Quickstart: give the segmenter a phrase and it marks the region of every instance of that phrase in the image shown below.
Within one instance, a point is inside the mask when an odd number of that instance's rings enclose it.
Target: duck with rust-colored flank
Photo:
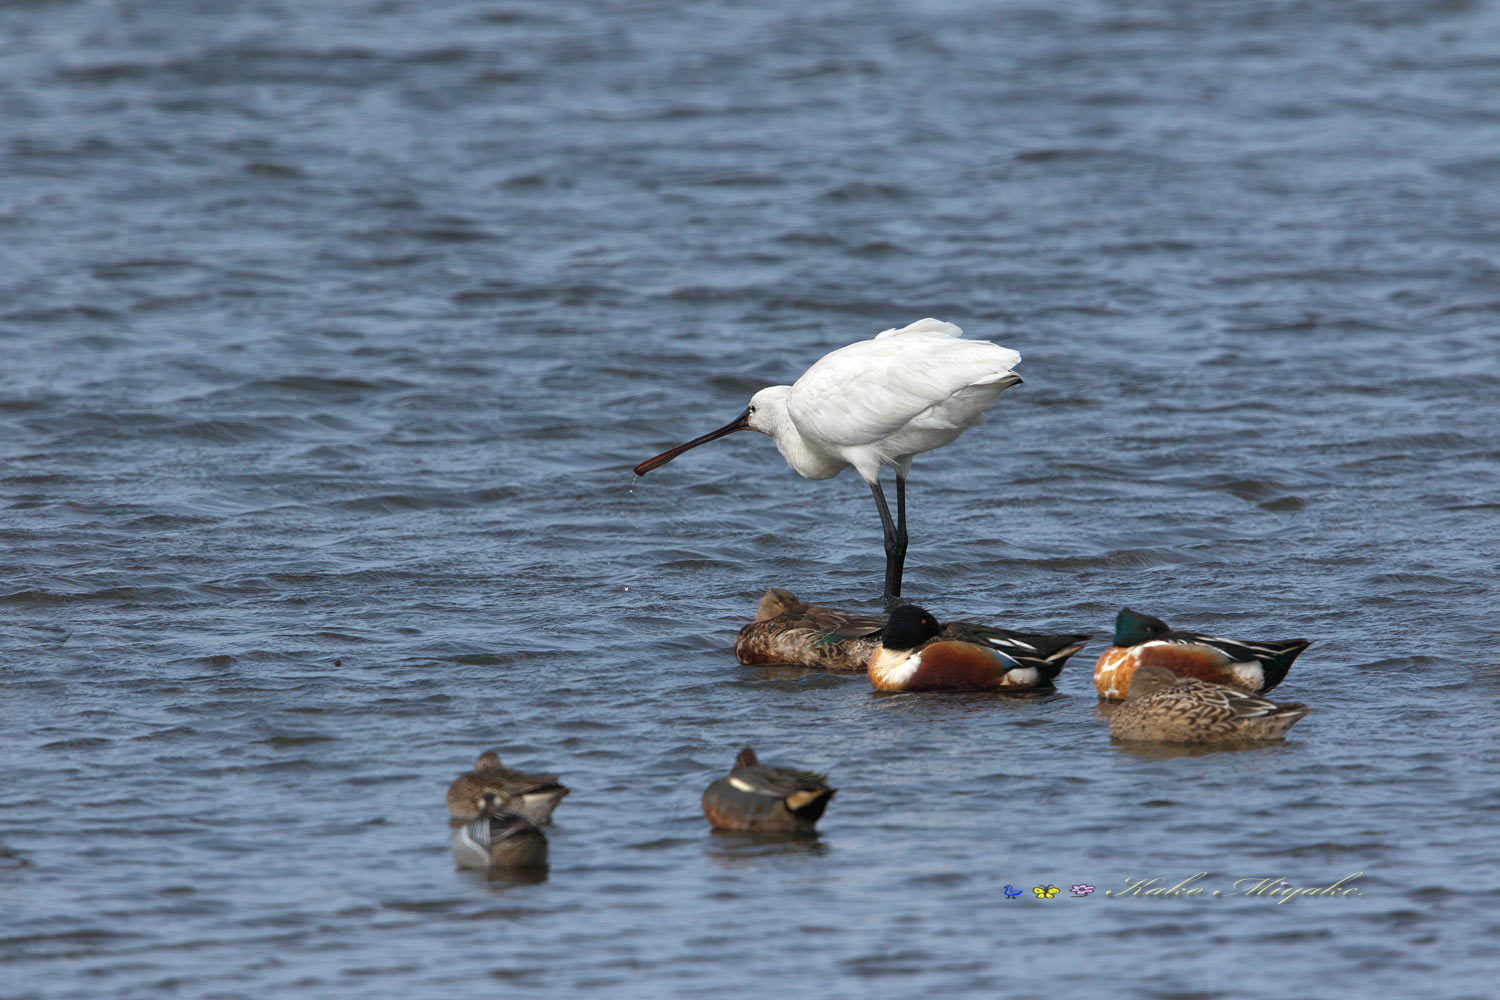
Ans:
[[[827,785],[825,775],[806,770],[759,763],[754,751],[747,747],[740,752],[729,775],[713,782],[701,797],[704,815],[714,827],[725,830],[786,833],[812,831],[836,791]]]
[[[859,615],[804,602],[786,589],[774,588],[765,593],[759,603],[756,620],[743,627],[736,637],[735,651],[738,662],[748,665],[791,664],[843,673],[864,673],[871,655],[879,644],[879,634],[884,625],[884,618]]]
[[[1282,739],[1290,727],[1311,711],[1307,706],[1295,703],[1279,703],[1220,684],[1181,677],[1165,667],[1150,665],[1134,669],[1125,702],[1109,715],[1111,737],[1123,741],[1195,744],[1248,742]]]
[[[571,791],[560,783],[556,775],[523,773],[503,766],[496,751],[486,751],[479,756],[474,771],[459,776],[448,788],[446,802],[451,818],[458,820],[472,820],[482,815],[486,808],[486,796],[496,799],[503,797],[512,803],[512,810],[538,824],[549,823],[556,805]]]
[[[1028,690],[1049,688],[1068,658],[1084,646],[1089,635],[1043,635],[963,623],[940,626],[930,613],[912,604],[895,608],[883,632],[880,645],[872,655],[867,669],[873,688],[883,691],[913,691]]]
[[[520,801],[506,794],[485,793],[481,800],[483,808],[478,816],[455,826],[451,838],[451,845],[457,867],[480,869],[542,869],[548,865],[548,843],[540,826],[519,812]]]
[[[1241,641],[1215,636],[1174,630],[1161,620],[1124,607],[1117,616],[1113,645],[1102,653],[1095,667],[1095,684],[1100,697],[1117,700],[1125,698],[1135,669],[1149,665],[1160,666],[1178,675],[1229,686],[1255,694],[1267,693],[1283,680],[1296,657],[1312,643],[1304,639],[1272,641]]]

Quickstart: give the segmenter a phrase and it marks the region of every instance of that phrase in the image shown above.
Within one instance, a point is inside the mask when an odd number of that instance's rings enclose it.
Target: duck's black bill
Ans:
[[[637,465],[633,470],[637,476],[643,475],[665,464],[690,449],[737,431],[750,429],[749,420],[750,412],[748,408],[732,422],[718,429],[660,454]]]

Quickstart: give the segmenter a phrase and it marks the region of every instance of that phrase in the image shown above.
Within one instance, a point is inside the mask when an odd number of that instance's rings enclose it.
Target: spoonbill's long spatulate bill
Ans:
[[[662,453],[637,465],[634,470],[637,476],[643,475],[667,463],[684,452],[700,445],[737,431],[750,429],[749,418],[750,411],[747,409],[733,421],[725,426]]]

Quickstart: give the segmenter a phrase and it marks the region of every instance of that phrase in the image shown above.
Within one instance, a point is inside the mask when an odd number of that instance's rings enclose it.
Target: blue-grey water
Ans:
[[[1494,996],[1500,918],[1497,570],[1500,559],[1500,6],[1484,2],[754,3],[36,0],[0,7],[0,990],[8,998],[543,995],[945,996],[1128,998]],[[758,386],[789,381],[826,350],[931,314],[1021,351],[1025,384],[1003,395],[986,424],[913,468],[907,594],[940,615],[1106,634],[1121,604],[1206,632],[1316,640],[1275,695],[1315,706],[1283,746],[1192,756],[1148,756],[1111,746],[1089,681],[1097,640],[1044,698],[872,695],[863,679],[735,665],[730,645],[766,586],[863,611],[877,608],[883,561],[876,511],[858,478],[799,481],[762,436],[732,436],[634,482],[632,464],[731,419]],[[519,886],[453,871],[442,799],[447,781],[491,745],[518,767],[557,769],[574,791],[557,812],[548,880]],[[697,797],[747,742],[768,758],[827,770],[839,791],[814,841],[756,842],[708,833]],[[1317,887],[1354,874],[1360,894],[1279,902],[1232,891],[1245,877]],[[1120,896],[1130,880],[1199,875],[1200,896]]]

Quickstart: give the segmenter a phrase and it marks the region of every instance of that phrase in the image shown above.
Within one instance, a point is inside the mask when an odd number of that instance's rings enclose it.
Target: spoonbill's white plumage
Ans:
[[[738,430],[756,430],[771,436],[792,469],[807,479],[827,479],[851,467],[869,484],[881,516],[887,557],[885,596],[888,601],[899,596],[907,541],[905,518],[905,482],[913,456],[946,445],[979,421],[1003,390],[1022,381],[1011,369],[1022,359],[1016,351],[985,341],[963,340],[957,325],[928,318],[833,351],[815,362],[792,386],[770,386],[754,394],[746,411],[726,426],[640,463],[634,471],[641,476],[696,446]],[[895,469],[898,513],[893,521],[878,478],[882,465]]]

